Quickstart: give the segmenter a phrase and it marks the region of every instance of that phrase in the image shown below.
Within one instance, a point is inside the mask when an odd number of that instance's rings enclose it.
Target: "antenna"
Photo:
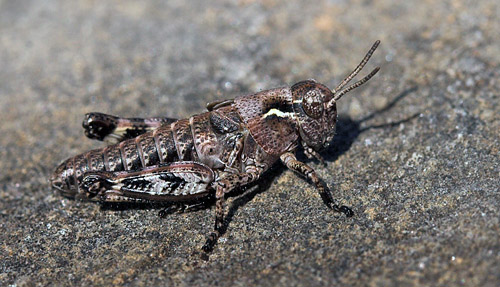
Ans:
[[[332,90],[332,93],[335,94],[353,79],[363,68],[369,60],[374,52],[377,48],[380,43],[380,40],[377,40],[372,46],[358,66],[339,84],[336,88]],[[363,84],[376,74],[379,71],[380,67],[377,67],[368,75],[354,84],[350,86],[336,95],[333,99],[333,101],[336,101],[346,93],[359,86]]]
[[[360,86],[366,82],[376,74],[380,69],[380,67],[376,67],[372,72],[360,80],[343,90],[336,95],[334,96],[333,100],[336,101],[340,99],[343,95],[352,90]]]

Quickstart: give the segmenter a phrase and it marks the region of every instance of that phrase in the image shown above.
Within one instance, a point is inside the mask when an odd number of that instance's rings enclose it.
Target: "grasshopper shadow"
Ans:
[[[329,148],[322,153],[326,161],[332,162],[349,150],[351,146],[361,133],[371,129],[386,128],[392,128],[412,120],[418,116],[420,112],[399,121],[377,125],[373,125],[361,128],[361,124],[381,114],[390,110],[400,101],[412,93],[417,91],[418,87],[415,86],[407,89],[401,93],[390,102],[383,108],[373,112],[359,120],[354,120],[349,117],[338,117],[336,134]]]

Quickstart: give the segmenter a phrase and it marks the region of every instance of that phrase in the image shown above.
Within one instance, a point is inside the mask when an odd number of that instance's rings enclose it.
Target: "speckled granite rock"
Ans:
[[[22,1],[0,1],[0,209],[1,213],[0,286],[74,285],[281,286],[330,286],[334,285],[385,286],[426,285],[455,286],[500,286],[499,164],[500,160],[500,45],[500,5],[495,0],[473,1],[321,1],[314,5],[299,1],[139,1]],[[348,218],[328,211],[313,188],[294,174],[278,166],[261,183],[261,187],[231,201],[229,229],[206,261],[199,250],[213,222],[213,208],[159,219],[155,208],[104,210],[96,204],[65,199],[51,191],[46,178],[61,160],[102,144],[85,139],[79,124],[85,112],[97,111],[129,116],[162,115],[181,118],[203,111],[206,102],[314,78],[332,87],[356,65],[376,38],[383,41],[366,70],[380,64],[381,72],[367,85],[342,99],[336,145],[324,153],[328,166],[310,163],[334,190],[337,198],[354,209],[356,216]]]

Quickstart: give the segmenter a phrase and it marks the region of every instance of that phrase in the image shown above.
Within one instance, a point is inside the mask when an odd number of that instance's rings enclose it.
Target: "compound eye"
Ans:
[[[302,102],[303,106],[305,112],[308,116],[316,119],[321,117],[323,114],[324,108],[322,95],[317,91],[315,90],[309,90],[303,98]]]

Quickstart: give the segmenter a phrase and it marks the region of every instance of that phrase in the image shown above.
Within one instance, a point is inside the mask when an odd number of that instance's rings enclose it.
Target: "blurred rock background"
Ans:
[[[500,156],[500,41],[500,5],[497,0],[469,1],[357,1],[327,0],[310,3],[303,1],[55,1],[0,1],[0,227],[0,285],[22,286],[55,285],[298,286],[401,286],[424,285],[453,286],[498,286],[500,282],[499,168]],[[378,39],[383,42],[361,75],[380,65],[382,70],[368,84],[344,97],[339,105],[338,134],[333,146],[323,153],[328,166],[310,163],[329,184],[340,201],[352,207],[356,214],[352,219],[328,211],[314,189],[302,179],[279,165],[263,179],[259,187],[229,201],[230,219],[228,229],[208,259],[199,251],[206,234],[213,226],[214,208],[159,219],[155,208],[104,210],[97,204],[66,199],[53,192],[46,181],[57,164],[64,159],[103,144],[84,138],[80,122],[86,112],[96,111],[126,116],[166,116],[183,118],[203,111],[206,103],[313,78],[332,88],[356,66],[373,42]]]

